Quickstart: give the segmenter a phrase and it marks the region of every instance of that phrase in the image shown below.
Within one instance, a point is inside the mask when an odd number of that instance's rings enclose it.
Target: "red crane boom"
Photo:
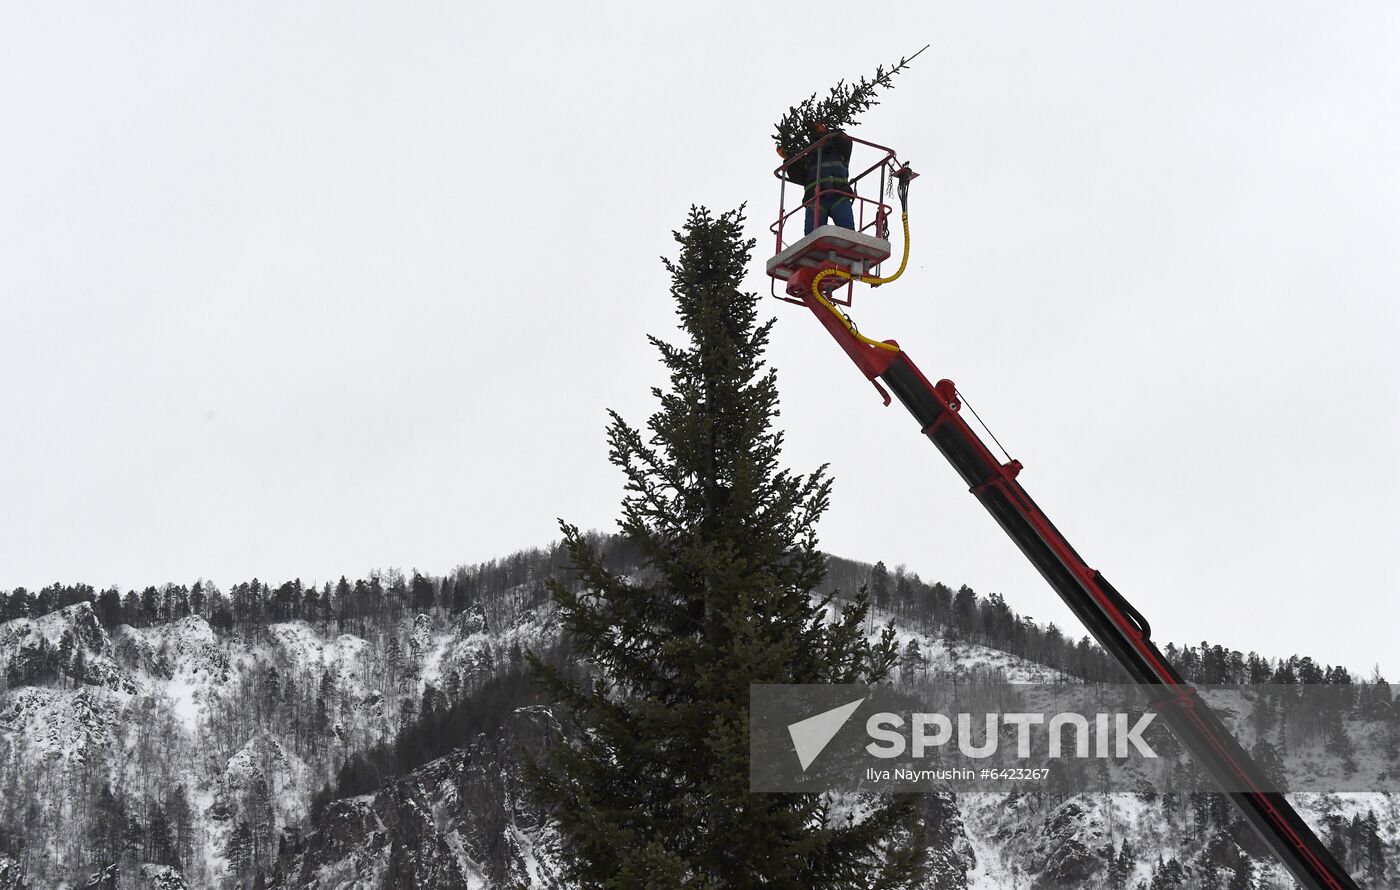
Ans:
[[[786,281],[786,300],[806,305],[889,404],[891,391],[917,421],[922,432],[954,467],[977,498],[1106,651],[1135,682],[1146,687],[1149,700],[1188,751],[1224,790],[1250,825],[1301,885],[1309,890],[1357,890],[1357,884],[1285,798],[1271,786],[1240,743],[1167,660],[1151,639],[1149,621],[1099,573],[1084,561],[1019,483],[1020,461],[1000,462],[960,414],[961,399],[952,381],[930,382],[895,341],[876,342],[860,334],[827,293],[839,281],[862,277],[872,257],[860,234],[825,225],[784,250],[781,233],[787,216],[780,207],[777,232],[779,253],[769,264],[770,276]],[[884,147],[861,143],[887,153],[888,174],[900,183],[903,203],[912,174]],[[890,209],[877,201],[871,217],[882,230]],[[782,181],[792,160],[774,172]],[[877,261],[890,255],[887,243]]]

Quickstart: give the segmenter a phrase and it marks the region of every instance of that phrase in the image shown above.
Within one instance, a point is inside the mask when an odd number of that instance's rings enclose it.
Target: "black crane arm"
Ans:
[[[1148,621],[1098,572],[1088,566],[1043,513],[1015,478],[1020,469],[1019,462],[1000,463],[959,413],[960,403],[949,380],[932,386],[902,351],[879,377],[919,422],[922,430],[969,485],[972,492],[1102,646],[1136,683],[1145,685],[1155,708],[1194,758],[1224,789],[1227,793],[1246,820],[1302,885],[1312,890],[1351,890],[1356,884],[1282,794],[1272,791],[1256,764],[1221,721],[1169,663],[1151,639]]]

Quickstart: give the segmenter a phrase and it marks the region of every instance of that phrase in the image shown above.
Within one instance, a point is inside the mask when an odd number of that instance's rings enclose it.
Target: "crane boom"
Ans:
[[[1231,732],[1165,658],[1152,640],[1149,622],[1098,572],[1085,562],[1016,480],[1022,465],[1017,461],[1000,462],[960,414],[961,400],[951,380],[931,383],[893,340],[876,343],[856,333],[850,321],[818,298],[811,285],[822,268],[799,270],[789,282],[788,294],[806,304],[889,403],[891,391],[917,421],[921,429],[960,475],[977,498],[1106,651],[1136,683],[1145,686],[1149,701],[1195,760],[1227,794],[1249,824],[1302,886],[1311,890],[1356,890],[1357,884],[1285,798],[1270,787],[1261,771]]]

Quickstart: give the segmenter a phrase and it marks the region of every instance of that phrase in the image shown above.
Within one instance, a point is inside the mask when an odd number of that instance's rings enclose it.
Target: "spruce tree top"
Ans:
[[[927,46],[910,56],[900,58],[899,62],[887,69],[882,65],[876,67],[873,77],[868,80],[863,76],[854,84],[847,84],[843,79],[830,89],[826,97],[819,99],[817,92],[790,109],[776,125],[773,138],[780,153],[785,157],[792,157],[814,141],[815,125],[822,124],[831,129],[841,129],[851,125],[861,113],[878,104],[876,93],[881,89],[893,89],[893,76],[904,70]]]

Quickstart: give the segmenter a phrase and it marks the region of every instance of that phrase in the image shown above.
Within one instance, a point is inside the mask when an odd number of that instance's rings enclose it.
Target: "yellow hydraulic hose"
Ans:
[[[862,276],[861,281],[872,286],[878,286],[892,282],[900,277],[906,269],[910,246],[908,215],[906,211],[902,215],[902,221],[904,241],[902,257],[900,267],[893,275],[886,278],[882,278],[871,276]]]
[[[898,352],[898,347],[866,337],[857,330],[854,322],[824,296],[821,291],[820,284],[826,277],[837,277],[849,280],[855,278],[850,273],[840,269],[830,268],[820,272],[812,279],[812,293],[819,302],[838,317],[846,328],[861,342],[876,348]],[[894,275],[884,278],[862,275],[859,280],[872,286],[877,286],[892,282],[902,275],[907,265],[910,246],[908,215],[906,211],[902,216],[904,237],[903,254],[900,267]]]

